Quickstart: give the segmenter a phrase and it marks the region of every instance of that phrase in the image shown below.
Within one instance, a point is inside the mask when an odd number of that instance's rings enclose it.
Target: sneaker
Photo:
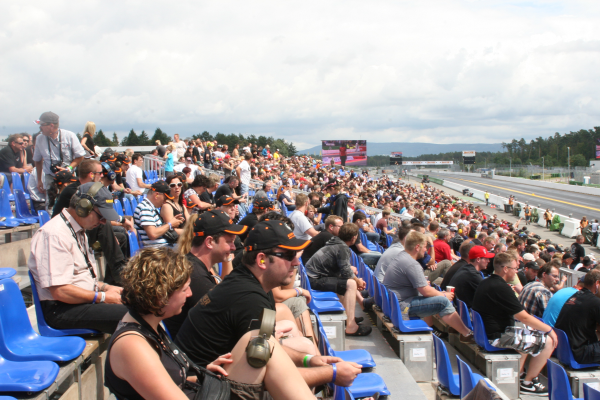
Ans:
[[[548,389],[542,384],[538,381],[537,383],[532,382],[528,384],[527,384],[523,381],[524,382],[520,382],[520,389],[524,392],[532,395],[547,396],[548,394]]]
[[[433,329],[432,333],[436,336],[441,339],[444,339],[448,337],[448,333],[440,330],[434,326],[431,328]]]

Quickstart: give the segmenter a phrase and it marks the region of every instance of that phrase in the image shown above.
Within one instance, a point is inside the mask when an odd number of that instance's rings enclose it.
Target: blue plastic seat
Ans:
[[[70,329],[60,330],[52,328],[46,323],[42,308],[40,302],[35,281],[30,271],[28,271],[34,302],[37,321],[38,326],[38,330],[42,336],[51,337],[57,337],[75,335],[82,335],[99,334],[99,331],[88,329]]]
[[[128,216],[133,216],[133,209],[131,204],[128,198],[124,197],[123,199],[124,211],[125,209],[124,214]]]
[[[334,391],[333,400],[355,400],[354,396],[349,392],[348,392],[347,388],[338,386],[334,386]],[[1,397],[0,400],[2,400]]]
[[[363,368],[373,368],[377,365],[369,352],[363,349],[340,351],[335,351],[331,346],[329,342],[323,326],[318,314],[315,314],[316,319],[320,336],[319,337],[319,350],[322,355],[328,355],[334,357],[338,357],[347,362],[354,362],[358,364]]]
[[[32,328],[21,292],[16,282],[11,279],[0,280],[0,356],[12,361],[51,361],[64,362],[69,361],[81,355],[86,345],[85,340],[78,337],[47,337],[38,335]]]
[[[9,278],[15,275],[16,274],[16,270],[12,268],[6,267],[4,268],[0,268],[0,280]]]
[[[458,365],[460,386],[460,397],[463,398],[469,393],[470,393],[480,380],[484,380],[483,376],[477,374],[474,374],[469,366],[456,355]]]
[[[483,348],[489,352],[493,352],[497,351],[506,350],[506,348],[500,348],[492,346],[489,342],[487,336],[483,322],[481,317],[479,313],[472,309],[473,325],[473,334],[476,344]]]
[[[23,173],[24,185],[25,193],[30,194],[27,187],[30,177],[30,173],[26,172]]]
[[[4,217],[5,219],[4,221],[0,221],[0,227],[17,227],[22,223],[13,215],[9,199],[7,193],[11,193],[4,189],[0,189],[0,217]]]
[[[44,390],[54,383],[59,372],[59,368],[56,363],[49,361],[36,361],[20,362],[10,361],[0,357],[0,392],[38,392]],[[15,399],[12,397],[4,396],[0,396],[0,400],[5,399]]]
[[[432,331],[433,329],[427,325],[422,319],[410,320],[403,321],[402,315],[399,303],[397,296],[393,291],[389,291],[391,310],[392,323],[400,332],[407,333],[417,332]]]
[[[392,236],[388,235],[386,235],[386,244],[388,248],[393,244],[393,240]]]
[[[119,216],[124,216],[123,208],[121,203],[118,199],[114,199],[113,206],[113,207]]]
[[[339,298],[337,294],[333,292],[328,292],[312,290],[312,288],[309,290],[310,282],[308,282],[308,277],[305,272],[302,265],[299,267],[301,268],[300,272],[301,286],[304,289],[309,291],[312,297],[316,300],[321,301],[339,301]]]
[[[390,321],[391,321],[391,308],[390,297],[388,289],[383,285],[380,282],[380,295],[382,298],[382,311],[385,317]]]
[[[27,204],[23,190],[19,189],[14,189],[15,205],[15,212],[17,220],[18,220],[24,223],[31,223],[31,224],[39,222],[39,216],[32,214]]]
[[[558,339],[558,343],[556,351],[556,355],[559,360],[562,364],[567,366],[573,369],[579,369],[595,367],[599,367],[600,364],[581,364],[575,361],[570,345],[569,340],[565,332],[559,329],[555,328],[554,329]]]
[[[25,197],[26,201],[30,199],[30,196],[24,188],[21,176],[19,173],[13,173],[15,172],[11,173],[12,177],[12,180],[13,192],[18,189],[24,192]]]
[[[309,303],[309,307],[316,313],[344,312],[345,310],[342,304],[338,300],[334,301],[316,300],[313,295],[314,292],[312,291],[308,277],[305,276],[304,284],[307,286],[303,288],[307,290],[311,293],[311,299]],[[302,272],[304,275],[306,274]]]
[[[137,201],[135,196],[134,196],[130,198],[131,206],[134,213],[138,205],[138,201]]]
[[[436,361],[436,369],[438,381],[442,387],[446,389],[454,396],[460,396],[460,379],[459,374],[453,374],[452,368],[446,347],[443,341],[435,335],[432,335],[433,337]]]
[[[5,190],[8,195],[9,202],[10,201],[14,201],[14,196],[11,190],[8,180],[7,175],[4,173],[1,174],[4,176],[4,181],[2,189]]]
[[[140,249],[137,235],[131,231],[127,231],[128,239],[129,243],[130,257],[131,257],[135,256]]]
[[[378,393],[382,396],[389,396],[391,393],[381,376],[372,372],[370,373],[362,373],[357,376],[351,386],[347,388],[354,398],[368,397]]]
[[[44,210],[39,210],[38,213],[40,227],[41,227],[51,219],[49,214]]]
[[[383,285],[376,279],[372,282],[374,282],[374,295],[373,297],[376,305],[381,309],[383,309],[383,299],[381,293],[383,289]]]
[[[585,382],[583,386],[584,398],[586,400],[600,400],[600,391],[594,388],[593,388],[586,383]]]
[[[548,359],[547,362],[548,394],[549,400],[558,400],[573,399],[571,388],[567,374],[563,367],[555,363]]]
[[[463,323],[468,329],[473,330],[473,327],[469,310],[466,304],[462,301],[455,297],[455,299],[458,305],[458,311],[460,316]]]

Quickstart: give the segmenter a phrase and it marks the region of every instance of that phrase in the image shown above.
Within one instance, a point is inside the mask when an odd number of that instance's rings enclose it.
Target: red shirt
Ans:
[[[452,256],[451,249],[449,245],[445,240],[437,239],[433,243],[435,254],[435,259],[437,263],[444,260],[448,260],[452,261]]]

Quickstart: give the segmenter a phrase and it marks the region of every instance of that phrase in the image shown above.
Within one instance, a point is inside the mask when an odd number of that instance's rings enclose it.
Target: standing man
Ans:
[[[344,142],[340,145],[339,150],[341,166],[343,167],[346,165],[347,153],[347,148],[345,142]]]
[[[531,221],[531,209],[529,205],[527,204],[524,209],[524,213],[525,217],[526,225],[529,225]]]
[[[489,194],[487,190],[486,190],[484,194],[484,197],[486,202],[486,206],[490,205],[489,204]]]
[[[585,250],[582,244],[584,243],[585,239],[583,235],[578,235],[576,238],[576,242],[571,245],[570,251],[573,257],[572,264],[568,267],[573,268],[583,261],[582,260],[585,256]]]
[[[12,172],[18,173],[22,175],[25,172],[32,173],[33,167],[26,164],[26,155],[24,151],[24,136],[20,134],[12,134],[7,140],[9,145],[0,150],[0,172],[5,173],[9,183],[12,188]]]
[[[59,116],[52,112],[44,112],[39,119],[40,130],[43,136],[37,138],[33,160],[36,168],[38,185],[40,192],[45,193],[52,183],[56,172],[65,169],[73,171],[83,159],[86,152],[81,145],[75,133],[59,128]]]
[[[240,192],[242,196],[247,193],[248,193],[251,176],[251,172],[249,163],[253,156],[249,153],[244,153],[244,159],[235,169],[238,177],[239,177],[241,185]]]
[[[178,133],[174,134],[174,145],[176,152],[176,161],[177,161],[182,157],[184,156],[187,147],[184,141],[180,140],[180,137]]]
[[[341,217],[344,223],[348,221],[348,197],[344,194],[340,192],[340,183],[334,180],[327,184],[324,188],[327,193],[331,195],[331,203],[329,207],[320,208],[318,211],[320,214],[324,212],[333,215],[337,215]]]

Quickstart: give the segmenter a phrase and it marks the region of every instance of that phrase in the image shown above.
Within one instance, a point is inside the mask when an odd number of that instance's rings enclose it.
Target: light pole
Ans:
[[[543,165],[542,170],[542,176],[543,174],[542,178],[542,181],[544,181],[544,157],[540,157],[542,158]]]
[[[509,157],[509,177],[512,177],[512,159],[513,158]]]
[[[568,168],[567,183],[571,182],[570,181],[570,147],[568,147]]]

